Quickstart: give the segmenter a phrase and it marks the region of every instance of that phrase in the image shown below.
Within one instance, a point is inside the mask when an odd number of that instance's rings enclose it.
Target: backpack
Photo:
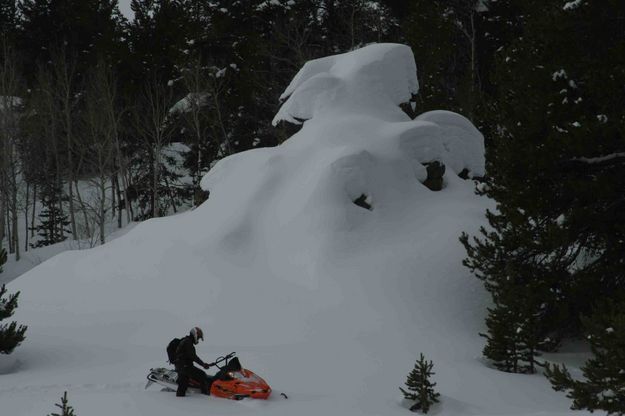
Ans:
[[[166,349],[168,358],[168,360],[171,364],[175,364],[176,359],[176,355],[177,349],[181,341],[181,339],[177,338],[173,338],[169,343]]]

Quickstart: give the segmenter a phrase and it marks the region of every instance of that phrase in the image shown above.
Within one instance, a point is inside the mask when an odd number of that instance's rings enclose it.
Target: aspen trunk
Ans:
[[[118,174],[115,174],[114,177],[114,184],[113,182],[114,189],[117,195],[118,204],[117,205],[117,214],[118,228],[122,228],[122,214],[121,203],[122,199],[120,187]]]
[[[106,177],[100,177],[99,190],[100,190],[99,213],[98,217],[99,223],[100,243],[101,245],[105,244],[105,228],[106,216],[105,212],[106,194]]]
[[[24,243],[24,251],[26,252],[28,251],[29,237],[29,224],[28,220],[29,216],[29,202],[30,186],[29,182],[26,182],[26,191],[24,209],[25,232],[24,237],[25,242]]]
[[[35,223],[36,204],[37,198],[37,186],[38,185],[34,184],[33,189],[33,203],[31,217],[31,232],[30,237],[34,239],[35,233],[34,225]]]
[[[81,207],[81,211],[83,214],[83,218],[85,225],[85,230],[86,236],[90,239],[92,238],[92,234],[90,226],[90,223],[88,215],[88,209],[85,204],[81,196],[78,186],[78,181],[74,182],[74,186],[76,187],[76,196],[79,203]]]

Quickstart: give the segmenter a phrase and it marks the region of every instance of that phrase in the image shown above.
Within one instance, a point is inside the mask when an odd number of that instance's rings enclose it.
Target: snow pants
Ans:
[[[206,395],[210,394],[210,389],[212,382],[212,378],[207,375],[204,371],[194,366],[176,366],[176,370],[178,374],[177,382],[178,386],[177,392],[177,396],[184,396],[189,385],[191,379],[199,383],[201,393]]]

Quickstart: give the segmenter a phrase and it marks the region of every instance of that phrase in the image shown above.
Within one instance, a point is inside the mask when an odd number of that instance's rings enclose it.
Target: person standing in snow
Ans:
[[[197,380],[200,384],[200,389],[202,394],[210,395],[210,386],[211,386],[213,379],[200,369],[194,366],[194,362],[206,369],[211,366],[199,358],[196,353],[195,345],[198,345],[199,340],[203,340],[203,332],[199,327],[195,327],[190,330],[190,334],[182,338],[176,350],[175,368],[178,374],[177,382],[178,386],[176,396],[180,397],[184,397],[189,384],[190,379]]]

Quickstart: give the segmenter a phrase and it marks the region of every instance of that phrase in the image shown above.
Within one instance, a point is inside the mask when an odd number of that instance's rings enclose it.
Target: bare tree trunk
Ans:
[[[29,232],[29,225],[28,221],[29,215],[29,205],[30,183],[26,181],[26,191],[24,207],[25,232],[24,237],[25,242],[24,243],[24,251],[26,252],[28,251],[29,237],[28,238]]]
[[[13,143],[9,143],[10,185],[9,189],[11,193],[10,198],[10,209],[12,233],[12,246],[16,261],[20,261],[20,247],[19,243],[18,220],[18,190],[19,186],[18,179],[17,162],[16,151]],[[15,140],[13,136],[10,140],[11,142]]]
[[[126,215],[128,225],[131,221],[131,207],[128,206],[132,203],[131,202],[128,197],[128,181],[127,177],[128,173],[126,160],[123,154],[122,155],[119,138],[119,134],[115,134],[115,154],[119,163],[119,170],[115,174],[115,178],[117,183],[118,197],[118,201],[122,200],[121,194],[120,192],[119,175],[121,175],[124,189],[123,190],[123,198],[125,206]],[[119,203],[118,218],[118,227],[122,228],[121,209],[121,203]]]
[[[6,235],[4,220],[6,210],[5,195],[4,189],[6,189],[0,177],[0,219],[0,234],[0,249],[3,241]],[[0,158],[2,157],[3,151],[0,146]],[[0,164],[0,175],[1,177],[1,171],[2,167]]]
[[[6,162],[8,152],[5,135],[1,133],[0,138],[0,220],[0,247],[1,249],[2,243],[6,236],[6,231],[4,219],[7,211],[7,204],[6,200],[7,196],[7,160]]]
[[[60,104],[60,108],[61,118],[65,132],[65,147],[67,154],[67,180],[69,184],[68,189],[68,204],[72,238],[77,241],[78,237],[75,216],[74,199],[72,183],[76,178],[76,169],[74,163],[74,155],[75,147],[73,131],[74,125],[74,108],[76,104],[75,91],[74,91],[76,79],[75,75],[75,60],[67,55],[66,47],[62,47],[54,53],[52,58],[56,84],[58,100]]]
[[[118,203],[117,206],[117,214],[118,228],[122,228],[122,214],[121,203],[122,199],[121,194],[118,174],[116,173],[113,177],[113,184],[114,192],[116,192],[117,196]],[[115,212],[115,205],[113,208],[113,212]]]
[[[116,152],[118,156],[120,163],[120,171],[122,182],[123,189],[122,193],[123,193],[124,206],[126,213],[126,218],[128,224],[132,221],[131,207],[132,208],[129,198],[128,188],[129,184],[128,176],[128,172],[124,155],[122,155],[119,144],[119,140],[117,137],[116,142]],[[121,206],[120,209],[121,212]]]
[[[115,219],[116,215],[116,196],[115,179],[115,175],[111,175],[110,179],[111,187],[111,219]]]
[[[35,233],[35,226],[34,228],[35,220],[36,209],[37,193],[37,184],[34,184],[33,189],[33,202],[31,222],[31,232],[30,237],[34,239]]]
[[[2,56],[0,63],[0,177],[0,219],[0,248],[4,239],[10,231],[8,219],[10,206],[11,205],[9,191],[9,171],[12,167],[11,142],[13,140],[14,128],[13,124],[15,115],[15,108],[14,98],[17,94],[17,71],[14,52],[7,40],[3,35],[0,39],[2,50],[0,56]],[[9,237],[9,250],[13,242],[12,238]]]
[[[218,119],[219,127],[222,133],[228,151],[228,155],[233,155],[234,151],[231,145],[229,136],[228,136],[222,117],[221,110],[221,106],[219,102],[218,96],[216,94],[212,94],[214,101],[215,108]]]
[[[85,225],[85,231],[87,238],[91,239],[92,235],[89,218],[88,215],[88,208],[84,202],[84,200],[82,199],[80,191],[78,185],[78,181],[74,181],[74,185],[76,189],[76,196],[81,208],[81,212],[83,213],[83,218]]]
[[[103,245],[105,244],[105,229],[106,215],[105,211],[106,193],[106,177],[100,177],[99,190],[100,190],[99,213],[98,219],[99,219],[100,244]]]
[[[17,193],[17,188],[14,188],[12,197],[11,206],[11,213],[13,241],[13,247],[15,255],[15,261],[20,261],[20,247],[19,243],[18,220],[18,216]]]
[[[107,192],[107,182],[111,177],[112,213],[112,219],[115,215],[115,190],[113,177],[116,173],[115,165],[117,145],[117,125],[119,118],[115,105],[116,92],[113,78],[108,69],[107,63],[101,59],[89,74],[89,86],[85,93],[86,100],[83,117],[86,133],[84,139],[93,159],[91,164],[97,171],[97,185],[98,199],[97,204],[93,207],[98,227],[100,245],[106,242],[105,228],[107,217],[106,212],[107,202],[106,198]]]
[[[172,194],[171,189],[169,183],[165,177],[166,188],[167,186],[168,191],[168,195],[173,208],[174,213],[177,213],[177,210],[175,200]]]
[[[129,198],[128,188],[130,183],[127,174],[128,174],[126,169],[122,167],[122,177],[124,189],[123,191],[124,195],[125,207],[127,219],[127,223],[130,223],[134,217],[132,206],[132,202]]]
[[[0,182],[3,204],[3,212],[6,211],[7,223],[10,232],[9,247],[11,253],[15,253],[16,262],[20,259],[20,253],[18,223],[18,177],[19,171],[17,154],[18,126],[19,86],[19,72],[17,66],[17,58],[12,47],[8,43],[6,39],[2,37],[2,60],[0,64],[0,150]]]
[[[475,98],[476,92],[477,75],[476,73],[477,69],[476,58],[476,39],[475,16],[475,11],[472,11],[470,16],[471,28],[471,41],[470,39],[471,47],[471,98],[470,119],[474,120],[475,113],[476,97]]]
[[[66,137],[67,139],[68,163],[68,173],[69,171],[68,180],[69,185],[68,187],[69,191],[68,198],[68,205],[70,218],[70,222],[73,240],[78,240],[78,236],[76,223],[75,216],[74,199],[73,190],[71,184],[75,177],[74,166],[73,168],[72,146],[71,133],[68,132]]]
[[[464,12],[468,13],[465,18],[468,18],[468,24],[460,22],[458,24],[460,31],[465,37],[470,49],[470,61],[469,65],[470,79],[470,83],[468,91],[468,102],[466,103],[467,111],[467,115],[470,120],[474,120],[474,115],[477,99],[476,95],[478,90],[477,85],[479,80],[477,70],[477,47],[475,19],[476,8],[477,6],[474,2],[469,9]]]
[[[63,199],[62,197],[64,193],[63,184],[61,169],[61,158],[58,149],[56,149],[57,169],[57,188],[60,193],[58,201],[58,210],[59,218],[55,215],[52,216],[52,224],[54,225],[50,230],[56,228],[50,237],[56,241],[55,232],[62,240],[65,235],[65,230],[62,219],[66,215],[64,214]],[[70,187],[71,189],[71,182]]]
[[[185,121],[192,132],[195,140],[195,150],[196,154],[195,169],[192,173],[193,195],[193,205],[196,206],[200,203],[198,197],[205,159],[203,150],[207,140],[207,133],[210,125],[209,120],[209,112],[210,103],[208,99],[211,90],[210,69],[202,65],[202,56],[198,56],[191,64],[189,68],[184,75],[184,82],[187,92],[188,108],[183,113]],[[173,202],[174,213],[176,210],[176,206]]]
[[[6,221],[6,227],[8,240],[9,246],[8,244],[9,252],[10,254],[14,253],[13,245],[12,230],[10,226],[10,221],[9,214],[10,210],[8,209],[7,208],[5,218],[3,218],[3,221]]]
[[[152,179],[149,187],[153,189],[150,194],[150,217],[154,218],[157,216],[156,211],[157,198],[158,190],[158,182],[156,164],[156,150],[154,149],[154,145],[150,150],[150,172]]]
[[[162,216],[160,200],[159,194],[160,176],[161,157],[162,151],[162,142],[163,140],[161,128],[160,126],[155,126],[154,137],[155,138],[152,155],[153,159],[152,170],[153,168],[153,177],[152,210],[153,208],[152,216],[157,218]],[[154,121],[158,119],[157,115]]]
[[[355,23],[356,5],[352,3],[352,10],[350,18],[351,39],[351,49],[353,50],[355,47]]]
[[[134,112],[137,128],[144,141],[146,150],[150,158],[150,177],[151,196],[151,215],[158,218],[162,215],[160,207],[159,196],[161,160],[162,149],[169,141],[174,131],[174,126],[169,117],[170,111],[174,103],[171,89],[163,85],[157,77],[153,77],[145,84],[143,93]]]

